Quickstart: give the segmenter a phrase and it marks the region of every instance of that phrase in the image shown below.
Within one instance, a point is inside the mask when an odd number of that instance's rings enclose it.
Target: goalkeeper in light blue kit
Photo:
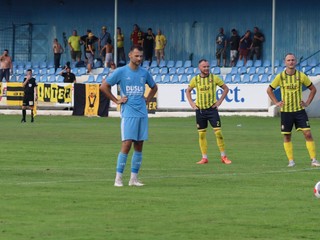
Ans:
[[[143,143],[148,137],[148,115],[147,106],[157,92],[157,86],[149,72],[140,66],[143,60],[143,48],[137,44],[131,47],[129,54],[130,62],[126,66],[116,69],[102,84],[100,88],[103,93],[113,102],[121,105],[121,132],[122,144],[120,153],[118,155],[115,181],[114,186],[119,187],[123,186],[122,176],[125,168],[129,152],[133,142],[134,150],[131,161],[131,175],[129,183],[129,186],[143,186],[144,184],[139,181],[137,177],[142,161],[142,153]],[[113,95],[111,91],[111,86],[118,84],[120,87],[120,99]],[[146,98],[144,97],[145,89],[145,83],[151,88],[149,93]]]

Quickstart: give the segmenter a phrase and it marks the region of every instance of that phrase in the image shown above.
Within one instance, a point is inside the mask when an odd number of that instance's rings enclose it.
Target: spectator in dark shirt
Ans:
[[[240,36],[238,34],[236,29],[232,29],[231,32],[232,32],[232,36],[230,38],[230,65],[231,67],[235,66],[238,58],[238,53],[240,40]]]
[[[64,83],[76,83],[76,78],[75,74],[72,73],[70,67],[71,66],[66,65],[64,69],[60,72],[60,75],[64,77]]]
[[[252,61],[253,60],[255,54],[257,60],[261,60],[262,50],[262,44],[264,40],[264,36],[260,31],[258,27],[254,27],[254,34],[252,43],[250,49],[249,57]]]
[[[143,47],[144,51],[145,59],[146,60],[150,61],[150,63],[152,62],[154,49],[155,41],[155,35],[153,33],[151,28],[148,28],[147,32],[144,37],[143,42]]]

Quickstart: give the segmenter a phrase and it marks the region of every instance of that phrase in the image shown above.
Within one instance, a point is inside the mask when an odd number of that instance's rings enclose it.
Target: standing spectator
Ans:
[[[285,57],[285,63],[286,69],[276,76],[268,88],[267,93],[274,104],[278,107],[280,107],[281,115],[281,132],[283,135],[284,142],[283,144],[285,152],[289,161],[288,167],[294,167],[295,165],[293,153],[293,145],[291,139],[293,125],[295,125],[296,130],[302,132],[306,141],[306,145],[311,161],[311,166],[319,167],[320,163],[316,159],[316,147],[311,132],[308,117],[305,108],[309,106],[317,92],[316,88],[308,77],[302,72],[296,70],[296,66],[297,62],[294,54],[288,53]],[[306,101],[302,99],[302,87],[303,85],[309,89],[310,91]],[[281,100],[277,99],[273,91],[280,86]]]
[[[8,81],[9,83],[10,74],[10,70],[12,74],[13,69],[12,60],[10,56],[8,54],[9,51],[6,49],[4,49],[4,51],[2,55],[0,57],[0,81],[1,83],[4,77],[7,83]]]
[[[61,44],[59,43],[57,38],[54,38],[53,43],[53,47],[54,59],[55,73],[60,66],[61,55],[64,51],[64,50]]]
[[[239,36],[237,31],[236,29],[232,29],[231,32],[232,32],[232,36],[230,38],[230,65],[231,67],[235,66],[238,58],[238,52],[240,40],[240,36]]]
[[[73,30],[72,36],[70,36],[68,40],[68,44],[70,49],[70,53],[72,61],[75,61],[80,62],[81,58],[81,51],[80,36],[77,35],[77,30]]]
[[[250,51],[249,56],[252,61],[254,59],[254,55],[256,55],[256,59],[259,60],[261,60],[262,50],[262,44],[264,40],[264,36],[260,31],[258,27],[254,27],[254,34],[251,46],[250,47]]]
[[[124,65],[126,62],[126,58],[124,48],[124,34],[122,32],[120,27],[117,27],[117,59],[117,65],[121,64],[120,63]]]
[[[204,164],[208,163],[206,130],[209,122],[213,128],[215,134],[218,147],[220,151],[221,159],[222,163],[227,164],[233,163],[227,157],[225,151],[225,144],[221,129],[221,123],[219,114],[218,109],[227,95],[229,90],[228,86],[223,82],[221,78],[210,73],[210,66],[208,61],[204,59],[201,59],[198,66],[200,73],[191,79],[190,83],[186,91],[186,95],[189,103],[191,107],[195,110],[196,114],[196,120],[199,137],[199,142],[200,148],[202,155],[202,159],[196,163],[199,164]],[[195,87],[197,94],[196,103],[192,101],[191,93]],[[216,95],[216,90],[218,85],[223,91],[218,101]]]
[[[143,43],[143,47],[145,56],[145,60],[148,60],[150,63],[151,64],[153,57],[154,48],[155,42],[155,35],[153,33],[151,28],[148,28],[147,32],[144,37]]]
[[[109,68],[111,67],[111,63],[113,63],[113,59],[114,47],[113,47],[111,39],[108,39],[106,45],[101,49],[101,53],[103,52],[107,53],[105,55],[105,67],[109,67]]]
[[[251,38],[251,34],[250,30],[247,30],[245,34],[241,37],[239,47],[239,59],[244,61],[244,64],[246,64],[249,51],[249,49],[251,45],[252,41]]]
[[[136,24],[132,25],[134,26],[133,32],[131,34],[130,39],[132,43],[132,45],[138,45],[142,46],[143,44],[143,40],[144,34],[140,29],[140,27]]]
[[[164,34],[163,36],[161,29],[158,29],[158,32],[155,38],[155,52],[157,60],[158,67],[159,65],[161,60],[164,60],[165,52],[165,48],[167,43],[167,39],[166,38]]]
[[[91,71],[94,65],[95,48],[95,44],[98,39],[97,36],[96,38],[92,32],[90,32],[85,40],[85,42],[86,56],[88,60],[87,65],[87,73],[91,73]]]
[[[88,59],[86,53],[86,44],[89,34],[90,32],[91,34],[91,30],[89,29],[87,29],[87,31],[85,35],[81,36],[80,41],[81,39],[81,44],[83,44],[84,53],[86,65],[88,63]]]
[[[75,74],[71,72],[71,69],[69,65],[66,65],[64,69],[60,72],[60,75],[64,77],[64,83],[76,83],[76,78]]]
[[[121,136],[122,140],[121,149],[118,155],[116,171],[116,176],[114,186],[119,187],[123,186],[122,176],[125,168],[129,152],[132,146],[134,147],[134,152],[131,161],[131,175],[129,183],[129,186],[135,186],[139,187],[145,185],[139,181],[137,176],[141,165],[143,156],[142,151],[144,142],[148,137],[148,119],[147,106],[157,92],[157,86],[149,72],[140,66],[143,60],[143,48],[139,45],[135,45],[131,47],[129,54],[130,62],[125,67],[118,68],[103,81],[100,89],[110,100],[117,104],[121,105]],[[120,86],[120,99],[113,95],[110,87],[116,85]],[[144,96],[146,83],[151,88],[146,99]]]
[[[219,27],[219,32],[217,36],[216,37],[216,53],[217,65],[220,66],[221,57],[222,55],[223,63],[223,67],[226,67],[226,55],[227,39],[224,33],[224,29],[221,27],[220,29]]]
[[[105,62],[105,58],[106,52],[104,49],[101,53],[101,50],[107,43],[107,40],[110,39],[111,41],[111,36],[109,32],[107,32],[107,27],[105,26],[103,26],[101,30],[100,37],[99,35],[98,42],[98,50],[101,54],[102,60],[104,62]]]
[[[21,122],[24,123],[26,122],[26,110],[29,109],[31,110],[31,122],[34,122],[34,109],[35,101],[37,101],[37,88],[36,79],[32,77],[32,70],[30,69],[28,69],[26,73],[26,77],[25,77],[23,82],[22,85],[24,89],[24,94],[22,108],[22,118]]]

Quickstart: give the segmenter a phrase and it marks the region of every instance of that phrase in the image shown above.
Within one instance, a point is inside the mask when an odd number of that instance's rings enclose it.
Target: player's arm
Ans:
[[[217,102],[212,106],[214,107],[219,107],[222,103],[226,97],[229,91],[229,89],[227,85],[225,84],[224,83],[221,87],[223,90],[223,92],[221,96]]]
[[[191,93],[193,89],[194,88],[189,85],[186,91],[186,96],[190,106],[193,108],[191,109],[198,109],[198,108],[192,99],[191,94]]]
[[[310,91],[308,98],[306,102],[302,101],[301,104],[304,107],[308,107],[311,103],[313,99],[316,94],[317,90],[315,86],[312,83],[308,88]]]
[[[155,84],[151,89],[149,92],[147,97],[146,98],[146,103],[148,106],[150,102],[156,93],[158,89],[157,85]]]
[[[267,91],[267,93],[269,97],[274,104],[279,107],[282,107],[284,103],[283,101],[278,101],[274,93],[274,89],[273,87],[269,85]]]
[[[121,104],[127,102],[127,99],[129,99],[125,96],[123,96],[119,99],[116,98],[112,93],[111,89],[111,85],[109,84],[104,80],[103,80],[101,85],[100,88],[100,89],[104,95],[116,104]]]

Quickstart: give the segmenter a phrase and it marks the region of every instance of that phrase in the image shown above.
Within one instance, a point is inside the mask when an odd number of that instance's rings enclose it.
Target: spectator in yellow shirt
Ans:
[[[164,56],[165,56],[164,50],[166,46],[167,41],[165,35],[163,35],[160,29],[158,29],[158,33],[155,38],[155,52],[157,60],[157,64],[159,65],[160,64],[160,60],[164,60]]]

